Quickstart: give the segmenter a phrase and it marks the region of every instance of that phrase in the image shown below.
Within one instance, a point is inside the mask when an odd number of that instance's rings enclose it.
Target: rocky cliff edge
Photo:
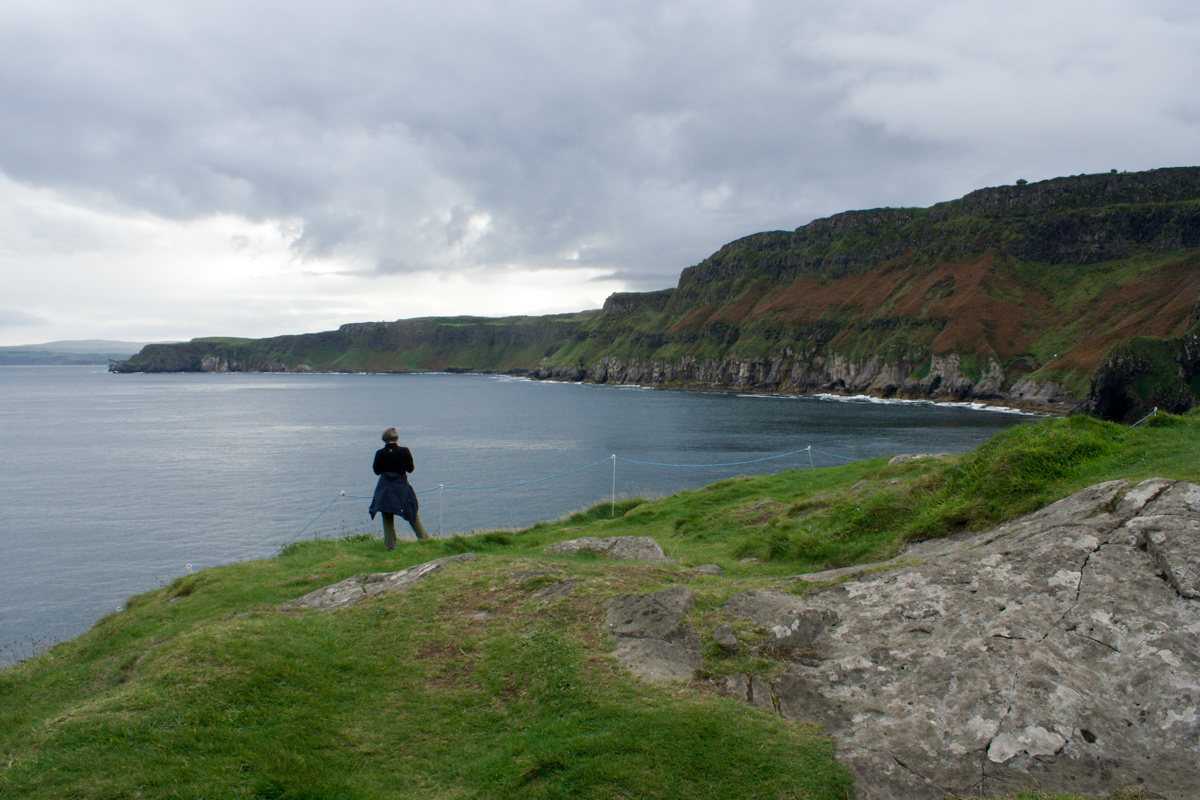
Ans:
[[[906,554],[911,564],[861,575],[802,597],[767,590],[734,595],[725,609],[773,632],[761,649],[787,667],[773,682],[737,674],[728,680],[729,693],[790,719],[820,722],[837,743],[839,759],[856,774],[856,799],[1001,797],[1031,786],[1097,795],[1133,786],[1179,800],[1195,796],[1200,770],[1200,485],[1155,479],[1129,489],[1120,481],[1090,487],[1025,518],[984,533],[932,543]]]

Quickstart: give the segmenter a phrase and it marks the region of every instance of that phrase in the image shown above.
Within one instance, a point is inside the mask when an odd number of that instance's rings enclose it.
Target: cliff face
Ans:
[[[541,366],[531,374],[536,378],[619,384],[727,389],[757,392],[859,394],[888,398],[929,399],[945,401],[976,401],[1042,410],[1072,410],[1080,405],[1081,399],[1055,382],[1023,380],[1008,383],[1000,365],[992,359],[978,377],[968,377],[961,369],[961,357],[956,353],[932,357],[921,375],[915,363],[905,360],[888,362],[878,355],[853,360],[839,354],[829,358],[819,355],[801,356],[786,350],[775,356],[760,358],[695,359],[687,356],[676,362],[646,362],[606,356],[591,368]]]
[[[1200,167],[1140,173],[1091,175],[986,189],[925,209],[881,209],[846,212],[788,231],[763,232],[732,242],[681,275],[677,288],[655,292],[614,294],[600,311],[551,317],[488,319],[466,317],[345,325],[336,331],[253,341],[202,340],[181,345],[148,347],[128,362],[114,363],[114,371],[247,370],[397,371],[455,370],[528,372],[539,378],[756,391],[865,393],[883,396],[986,401],[1049,409],[1087,408],[1117,420],[1157,405],[1182,411],[1200,392],[1189,355],[1162,357],[1118,349],[1136,337],[1169,341],[1200,333]],[[1177,370],[1178,381],[1146,377],[1150,368]]]
[[[1200,395],[1200,335],[1194,334],[1174,339],[1133,338],[1115,347],[1101,364],[1092,379],[1090,395],[1095,413],[1104,418],[1132,422],[1142,418],[1154,410],[1180,414],[1192,408]]]

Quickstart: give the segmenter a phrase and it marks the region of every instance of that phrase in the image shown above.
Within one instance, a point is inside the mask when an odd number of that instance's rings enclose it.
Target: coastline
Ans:
[[[249,374],[296,375],[326,374],[331,375],[474,375],[500,377],[537,383],[545,383],[608,386],[612,388],[717,393],[748,397],[809,397],[844,402],[867,402],[883,404],[933,405],[1039,416],[1064,416],[1086,409],[1087,401],[1079,399],[1069,393],[1039,392],[1037,396],[1048,398],[1041,402],[1007,399],[998,395],[965,400],[948,393],[930,394],[926,396],[898,396],[894,393],[845,392],[765,389],[758,391],[743,385],[720,385],[683,382],[615,382],[557,374],[538,374],[540,370],[515,369],[511,370],[473,370],[454,368],[435,370],[329,370],[308,368],[259,370],[255,369],[206,369],[142,370],[114,369],[111,362],[108,371],[115,374],[226,374],[232,372]]]
[[[865,402],[884,405],[930,405],[940,407],[983,410],[1032,416],[1065,416],[1085,409],[1086,401],[1073,397],[1046,402],[1012,401],[999,396],[958,399],[948,395],[932,395],[921,397],[890,394],[876,394],[860,391],[842,393],[827,391],[783,391],[766,389],[759,391],[743,386],[728,386],[679,383],[618,383],[585,379],[577,380],[566,377],[529,375],[523,376],[534,382],[543,382],[645,389],[730,394],[741,397],[787,398],[806,397],[838,402]]]

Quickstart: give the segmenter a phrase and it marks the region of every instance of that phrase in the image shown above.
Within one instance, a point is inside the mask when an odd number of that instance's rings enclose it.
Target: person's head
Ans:
[[[383,432],[381,438],[384,443],[397,443],[399,438],[397,429],[394,427],[388,427]]]

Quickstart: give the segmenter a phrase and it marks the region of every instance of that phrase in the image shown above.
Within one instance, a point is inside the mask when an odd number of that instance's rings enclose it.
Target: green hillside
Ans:
[[[104,365],[113,360],[128,359],[144,347],[146,343],[140,343],[106,340],[74,340],[50,342],[41,344],[0,347],[0,366],[89,365]]]
[[[180,344],[149,345],[129,360],[112,364],[114,372],[287,371],[362,372],[469,371],[526,371],[573,334],[579,324],[597,312],[536,317],[479,318],[475,317],[420,318],[389,323],[351,323],[329,332],[275,337],[257,340],[222,337],[199,338]]]
[[[803,593],[807,584],[787,576],[892,555],[903,542],[991,525],[1100,480],[1153,476],[1200,480],[1200,415],[1158,417],[1131,429],[1079,416],[1011,428],[969,454],[890,465],[882,459],[834,468],[728,480],[654,501],[626,500],[611,514],[609,503],[522,531],[501,531],[406,545],[391,553],[367,535],[292,544],[272,559],[205,570],[137,596],[82,636],[0,671],[0,795],[10,797],[351,798],[846,798],[850,783],[819,729],[755,710],[718,692],[727,673],[769,674],[775,662],[709,647],[698,680],[666,686],[641,684],[617,668],[601,626],[603,598],[686,582],[698,598],[692,617],[705,642],[729,616],[721,607],[733,593],[761,587]],[[479,554],[402,593],[387,593],[333,613],[281,611],[280,604],[354,574],[388,571],[467,551]],[[678,562],[670,566],[543,553],[549,542],[587,536],[653,535]],[[564,575],[583,580],[576,592],[548,602],[532,596]],[[743,620],[737,635],[750,644],[765,634]],[[725,569],[722,576],[693,573],[688,568],[714,562]],[[536,565],[554,573],[530,579],[512,577]]]
[[[200,340],[180,345],[148,347],[115,370],[479,370],[525,372],[541,378],[774,392],[830,392],[981,401],[1049,409],[1091,409],[1115,419],[1136,419],[1154,407],[1181,412],[1195,403],[1200,369],[1200,167],[1080,176],[987,189],[924,209],[882,209],[847,212],[788,231],[763,232],[733,242],[681,274],[677,287],[656,292],[614,294],[600,311],[545,317],[423,319],[347,325],[336,331],[235,344]],[[1169,358],[1163,349],[1126,343],[1170,339]],[[1118,345],[1126,366],[1117,368],[1106,360]]]
[[[730,243],[700,264],[683,271],[677,289],[667,294],[613,296],[599,317],[582,326],[585,332],[549,359],[550,368],[588,367],[606,357],[626,362],[673,364],[730,360],[751,364],[782,355],[786,372],[774,380],[782,387],[807,388],[817,364],[839,357],[860,365],[875,357],[899,366],[914,383],[927,375],[933,356],[955,355],[963,376],[977,383],[993,363],[1003,374],[1002,388],[1024,380],[1056,383],[1080,399],[1088,394],[1093,373],[1116,344],[1134,337],[1179,337],[1196,330],[1200,319],[1200,168],[1133,174],[1103,174],[985,190],[926,209],[886,209],[845,213],[787,232],[761,233]],[[880,393],[907,394],[917,388],[893,384]]]

